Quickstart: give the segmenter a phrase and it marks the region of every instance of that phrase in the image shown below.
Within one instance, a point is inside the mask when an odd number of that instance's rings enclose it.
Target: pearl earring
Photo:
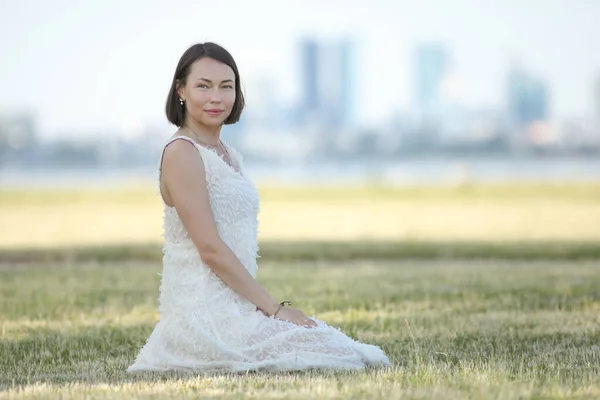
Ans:
[[[180,98],[179,100],[181,105],[185,104],[184,103],[184,101]]]

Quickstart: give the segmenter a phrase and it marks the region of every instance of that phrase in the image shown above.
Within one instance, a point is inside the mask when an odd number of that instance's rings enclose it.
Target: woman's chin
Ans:
[[[212,118],[208,119],[204,118],[200,120],[202,124],[208,127],[215,127],[222,126],[224,121],[224,119],[222,118]]]

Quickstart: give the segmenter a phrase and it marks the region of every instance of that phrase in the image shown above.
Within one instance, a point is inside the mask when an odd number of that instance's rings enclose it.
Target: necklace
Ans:
[[[225,147],[220,139],[218,144],[216,145],[206,142],[198,138],[198,136],[196,132],[188,126],[188,128],[193,134],[197,143],[205,145],[214,148],[216,153],[233,169],[237,171],[237,170],[234,166],[234,162],[228,151]],[[216,150],[221,150],[221,155],[220,153]]]
[[[198,135],[194,130],[189,127],[188,128],[192,133],[193,134],[196,141],[203,144],[211,147],[218,148],[220,147],[221,143],[220,138],[219,140],[219,144],[212,144],[200,139]]]

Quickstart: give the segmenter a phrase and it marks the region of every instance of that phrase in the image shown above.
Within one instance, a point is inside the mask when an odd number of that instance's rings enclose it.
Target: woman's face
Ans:
[[[208,57],[204,57],[192,63],[185,86],[177,88],[179,96],[184,102],[184,107],[186,107],[187,117],[196,123],[207,126],[219,126],[227,119],[231,112],[236,98],[235,75],[231,67],[214,59]]]

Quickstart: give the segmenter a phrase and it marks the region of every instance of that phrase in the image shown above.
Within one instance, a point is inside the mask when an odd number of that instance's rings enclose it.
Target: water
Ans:
[[[260,163],[248,163],[246,167],[247,174],[256,182],[271,182],[288,184],[337,182],[342,183],[357,183],[367,181],[376,181],[395,185],[422,184],[432,184],[469,181],[476,182],[529,181],[600,181],[600,158],[493,158],[475,157],[467,158],[445,157],[429,157],[409,160],[371,162],[362,160],[351,162],[330,162],[324,163],[279,165]],[[157,175],[154,165],[125,169],[104,168],[62,168],[54,167],[27,170],[11,169],[0,169],[0,188],[32,188],[55,187],[106,186],[137,184],[155,184]]]

